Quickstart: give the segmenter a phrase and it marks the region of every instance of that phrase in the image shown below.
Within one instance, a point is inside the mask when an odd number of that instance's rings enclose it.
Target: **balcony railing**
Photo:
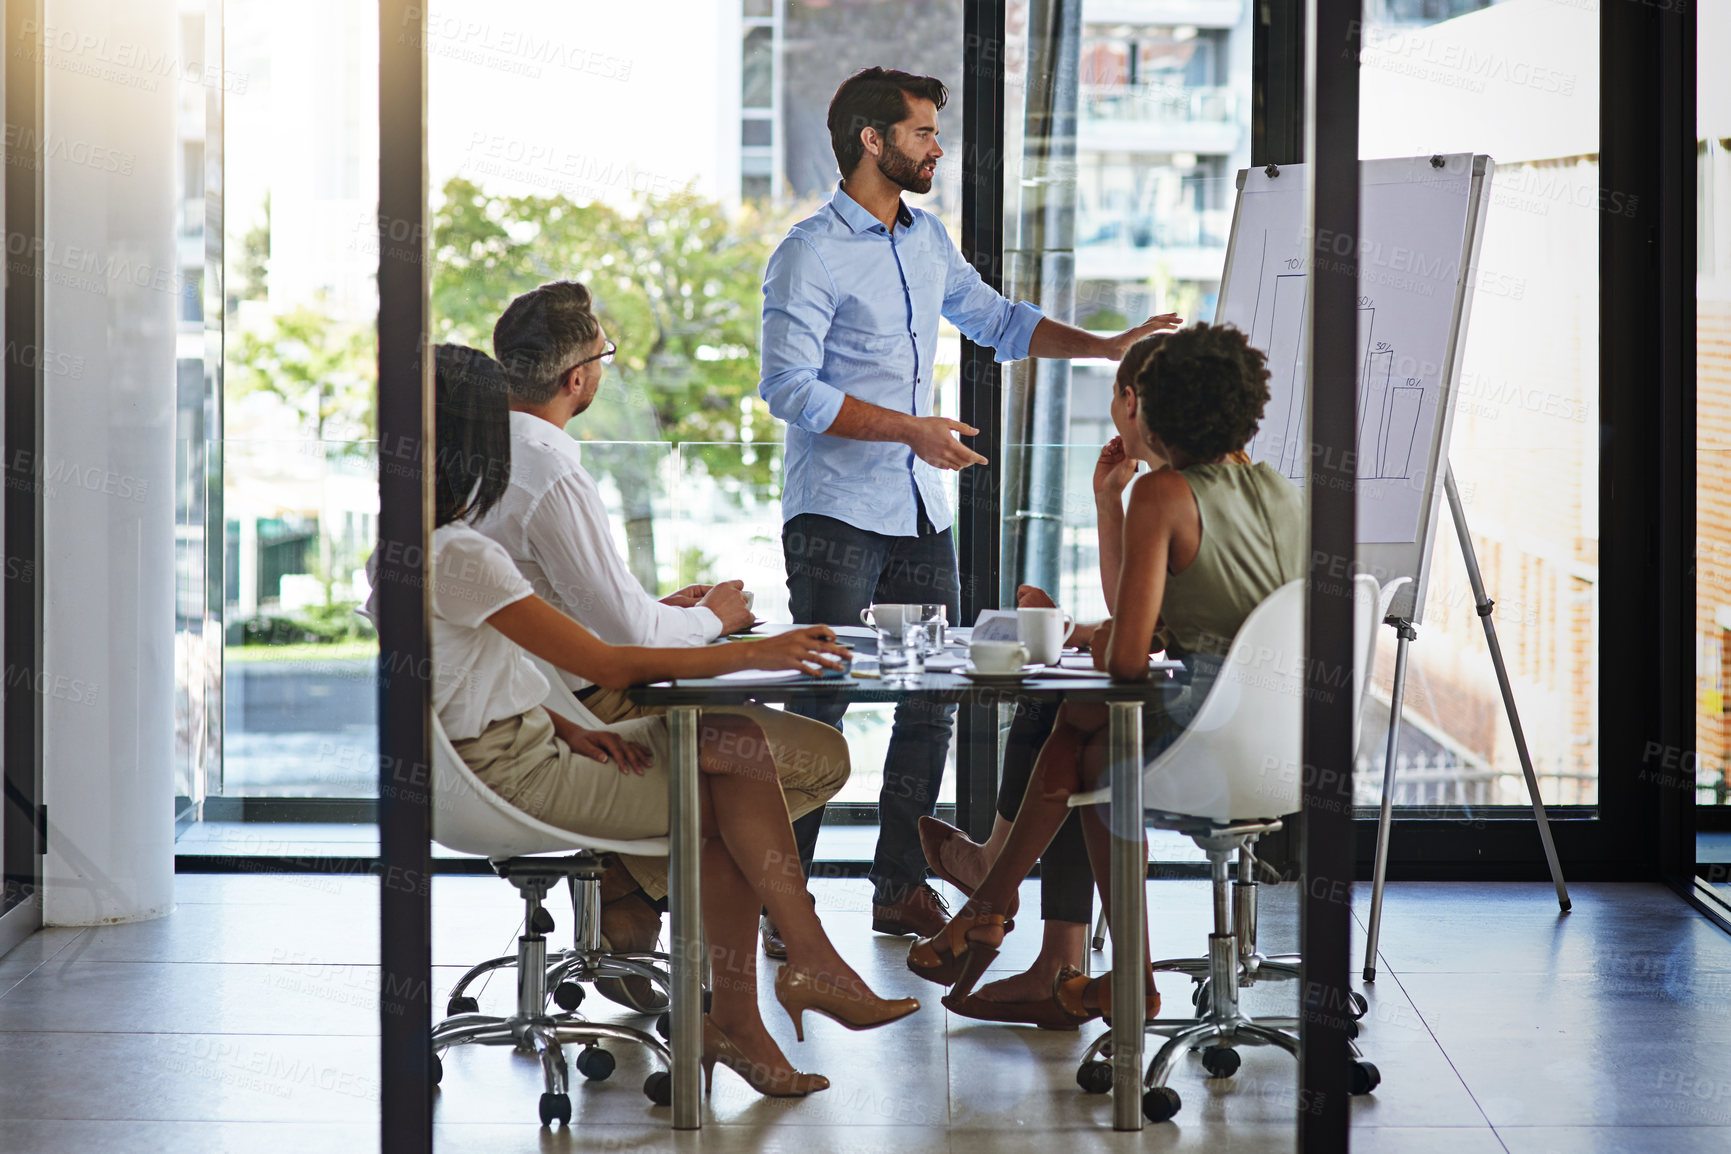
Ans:
[[[1084,85],[1080,93],[1080,114],[1084,120],[1180,125],[1194,124],[1231,125],[1240,122],[1241,94],[1235,88],[1215,86],[1186,86],[1163,83]]]
[[[1077,244],[1079,248],[1102,246],[1137,248],[1225,248],[1232,223],[1229,210],[1190,210],[1169,214],[1158,214],[1139,210],[1116,212],[1109,210],[1088,211],[1085,207],[1077,216]]]

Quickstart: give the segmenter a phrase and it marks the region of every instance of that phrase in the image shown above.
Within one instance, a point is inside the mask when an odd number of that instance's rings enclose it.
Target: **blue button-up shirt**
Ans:
[[[760,392],[775,416],[788,422],[783,482],[783,520],[805,513],[825,514],[871,532],[908,537],[917,533],[916,492],[934,529],[952,524],[942,471],[921,461],[905,443],[863,441],[825,435],[847,396],[915,416],[932,416],[932,369],[941,314],[975,343],[993,348],[999,362],[1023,358],[1042,313],[1030,303],[1011,303],[987,285],[959,252],[936,215],[901,205],[894,234],[839,187],[823,210],[794,226],[772,255],[765,274]]]

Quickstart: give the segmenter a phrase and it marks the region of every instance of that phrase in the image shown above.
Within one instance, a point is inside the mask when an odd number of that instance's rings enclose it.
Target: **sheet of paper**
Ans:
[[[970,641],[1006,641],[1015,642],[1019,640],[1016,613],[1012,610],[989,610],[982,610],[970,634]]]

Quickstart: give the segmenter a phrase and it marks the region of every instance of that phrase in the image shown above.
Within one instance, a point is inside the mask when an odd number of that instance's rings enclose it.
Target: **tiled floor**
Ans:
[[[0,960],[0,1152],[361,1152],[377,1149],[376,884],[361,877],[182,875],[177,913],[152,923],[40,933]],[[1375,1095],[1353,1101],[1353,1150],[1507,1154],[1650,1151],[1680,1154],[1731,1149],[1731,942],[1663,888],[1638,885],[1574,885],[1575,913],[1559,918],[1548,885],[1394,884],[1390,885],[1381,963],[1361,1041],[1385,1079]],[[1112,1133],[1108,1099],[1081,1094],[1073,1080],[1076,1058],[1095,1030],[1063,1035],[969,1022],[944,1013],[934,988],[905,973],[906,943],[871,935],[865,882],[819,882],[820,910],[844,951],[881,992],[920,995],[927,1008],[906,1022],[860,1035],[808,1018],[808,1042],[797,1045],[765,982],[766,1020],[797,1063],[832,1077],[832,1089],[801,1101],[764,1100],[720,1070],[702,1134],[675,1135],[639,1090],[650,1063],[623,1046],[611,1080],[575,1087],[576,1128],[545,1132],[533,1121],[540,1077],[535,1061],[494,1048],[451,1051],[436,1108],[438,1151],[693,1150],[923,1154],[940,1151],[1282,1151],[1294,1148],[1295,1064],[1277,1051],[1248,1049],[1236,1078],[1208,1082],[1192,1055],[1172,1081],[1185,1102],[1176,1120],[1133,1135]],[[506,885],[488,877],[440,877],[434,884],[437,998],[465,964],[512,947],[519,909]],[[1209,906],[1202,882],[1149,884],[1155,953],[1201,953]],[[1295,939],[1292,887],[1264,891],[1262,945],[1272,953]],[[1002,970],[1024,964],[1038,943],[1032,916],[998,959]],[[1249,990],[1251,1011],[1290,1012],[1291,986]],[[482,991],[482,1008],[508,1006],[513,992],[508,977]],[[1187,1004],[1183,982],[1163,982],[1169,1013]]]

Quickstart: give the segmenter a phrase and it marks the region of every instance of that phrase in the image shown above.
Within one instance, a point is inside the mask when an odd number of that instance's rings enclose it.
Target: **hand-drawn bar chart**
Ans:
[[[1294,260],[1282,260],[1275,269],[1267,268],[1267,233],[1264,229],[1261,244],[1263,265],[1249,330],[1250,344],[1266,352],[1271,378],[1271,401],[1249,450],[1252,459],[1267,460],[1293,479],[1302,479],[1305,447],[1304,422],[1307,400],[1302,354],[1308,278],[1303,271],[1281,271],[1281,266],[1299,264]],[[1424,463],[1415,459],[1424,390],[1420,382],[1394,376],[1398,353],[1390,342],[1375,340],[1376,306],[1368,303],[1359,309],[1360,357],[1358,467],[1360,480],[1408,480]]]

